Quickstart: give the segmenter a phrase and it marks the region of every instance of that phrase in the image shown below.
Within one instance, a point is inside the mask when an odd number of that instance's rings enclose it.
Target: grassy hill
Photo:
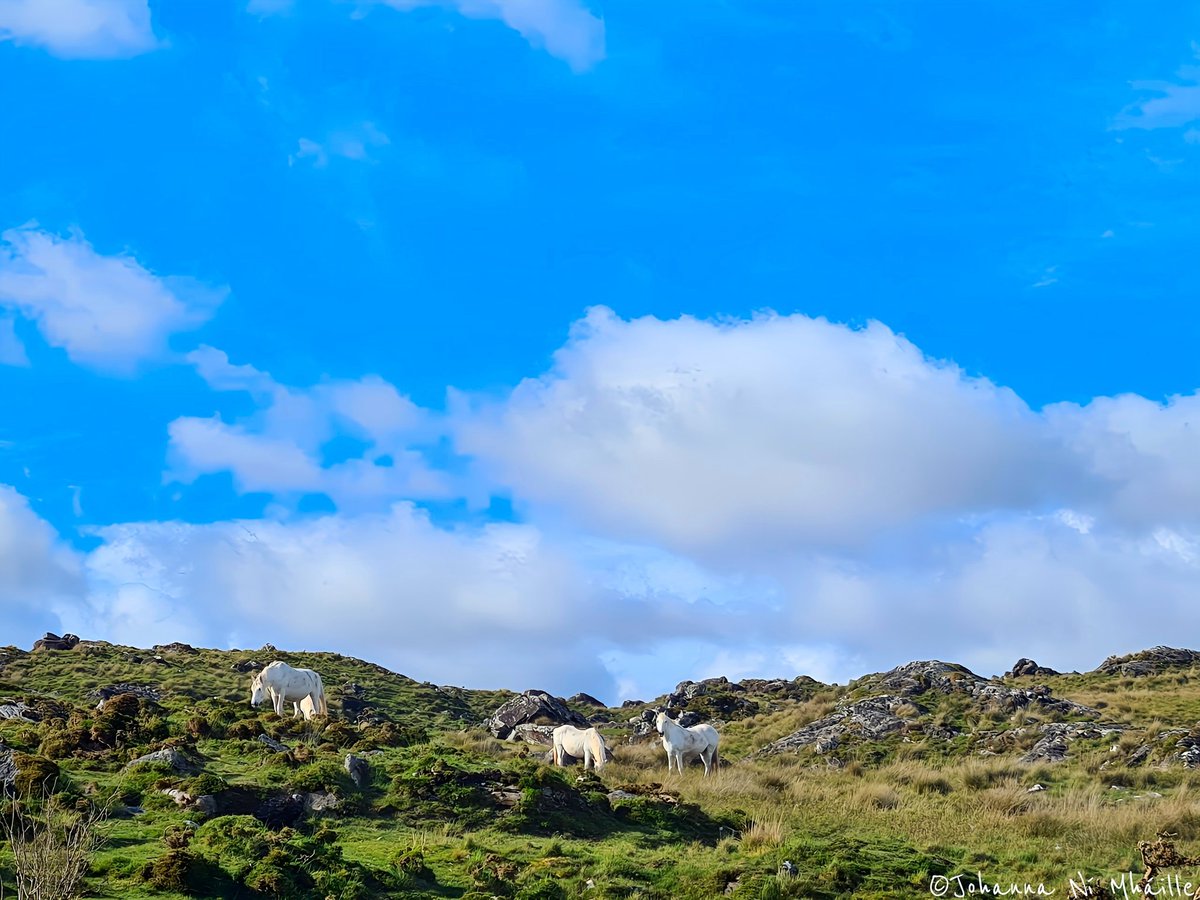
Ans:
[[[544,747],[496,740],[480,726],[512,693],[425,685],[370,663],[334,654],[207,650],[171,645],[147,650],[85,641],[69,651],[0,650],[0,715],[0,777],[11,782],[6,807],[31,816],[108,808],[85,887],[90,897],[153,897],[754,898],[921,897],[958,875],[1000,884],[1041,885],[1069,897],[1069,880],[1142,871],[1137,842],[1169,831],[1183,854],[1200,852],[1200,668],[1193,657],[1157,649],[1107,662],[1094,672],[985,679],[953,663],[915,662],[838,687],[809,679],[685,682],[665,697],[612,710],[571,703],[605,732],[616,759],[597,776],[543,764]],[[249,665],[278,659],[321,672],[330,701],[330,718],[296,722],[249,707]],[[723,769],[707,780],[699,768],[671,776],[643,714],[661,705],[719,725]],[[4,888],[15,896],[12,855],[0,858]],[[356,782],[344,764],[349,753],[367,764]],[[154,750],[156,759],[129,765]]]

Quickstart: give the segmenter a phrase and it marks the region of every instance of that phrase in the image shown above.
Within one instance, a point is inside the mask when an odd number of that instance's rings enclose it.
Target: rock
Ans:
[[[1192,650],[1157,646],[1152,648],[1123,656],[1110,656],[1093,671],[1097,673],[1130,677],[1142,677],[1170,670],[1192,668],[1200,663],[1200,652]]]
[[[266,734],[259,734],[256,740],[275,753],[282,753],[287,752],[289,748],[284,744]]]
[[[609,792],[607,796],[610,801],[628,799],[636,799],[638,795],[622,789],[618,789]]]
[[[1126,761],[1127,767],[1134,767],[1139,766],[1146,761],[1150,754],[1151,750],[1150,745],[1140,745],[1130,756]]]
[[[547,746],[553,746],[553,731],[559,726],[549,725],[538,725],[525,723],[515,727],[509,740],[521,740],[531,744]]]
[[[14,757],[15,750],[0,743],[0,786],[7,792],[11,792],[16,782],[18,770]]]
[[[33,722],[40,721],[41,717],[33,708],[20,701],[10,699],[0,702],[0,719],[12,719]]]
[[[677,716],[676,722],[683,727],[688,728],[699,723],[704,720],[701,715],[692,711],[686,711]]]
[[[622,702],[621,707],[623,709],[627,709],[634,708],[645,705],[645,701],[630,699]]]
[[[354,754],[347,754],[344,763],[344,767],[351,779],[358,788],[362,789],[370,782],[370,765],[366,760]]]
[[[603,702],[588,694],[580,692],[569,698],[567,702],[578,705],[583,705],[601,708],[606,706]]]
[[[207,794],[196,797],[193,804],[196,811],[210,817],[217,815],[218,805],[217,798],[213,795]]]
[[[860,739],[876,740],[904,731],[908,726],[907,720],[896,715],[894,711],[903,706],[913,706],[920,715],[927,711],[907,698],[883,695],[846,704],[834,712],[763,748],[755,755],[771,755],[782,752],[798,750],[810,746],[827,748],[818,752],[828,752],[837,747],[852,735]]]
[[[126,769],[145,764],[164,764],[180,774],[191,774],[196,772],[200,769],[179,751],[172,748],[164,748],[139,757],[126,764]]]
[[[164,789],[160,792],[171,797],[178,806],[183,807],[187,806],[193,802],[193,797],[189,794],[181,789],[175,788]]]
[[[157,702],[161,701],[163,694],[159,689],[146,685],[127,683],[118,683],[113,685],[102,687],[90,693],[89,697],[98,700],[96,709],[102,709],[108,700],[122,694],[131,694],[141,699]]]
[[[562,701],[543,691],[529,690],[502,705],[484,725],[497,738],[513,741],[516,727],[522,724],[548,724],[552,725],[571,724],[580,727],[587,727],[586,719],[566,706]]]
[[[78,636],[71,634],[65,634],[61,637],[51,632],[46,632],[43,637],[35,642],[32,649],[35,651],[42,650],[46,650],[65,651],[74,649],[80,642]]]
[[[199,652],[193,647],[182,642],[174,642],[166,644],[156,644],[151,648],[158,653],[174,653],[195,654]]]
[[[1040,762],[1060,762],[1067,756],[1070,742],[1081,738],[1094,739],[1122,734],[1123,726],[1113,725],[1098,725],[1076,722],[1074,723],[1051,723],[1038,726],[1042,736],[1020,760],[1025,763]],[[1020,733],[1024,729],[1016,729]]]
[[[242,673],[246,673],[252,671],[257,671],[265,666],[256,660],[242,660],[231,665],[231,670]]]
[[[305,811],[312,813],[323,813],[337,810],[341,806],[341,801],[333,792],[322,791],[305,793],[302,800]]]
[[[1033,793],[1045,791],[1047,789],[1039,783],[1032,785],[1029,789],[1028,787],[1027,793]]]
[[[1013,667],[1004,677],[1009,677],[1013,678],[1031,676],[1053,676],[1061,674],[1055,670],[1038,665],[1035,661],[1027,658],[1020,658]]]

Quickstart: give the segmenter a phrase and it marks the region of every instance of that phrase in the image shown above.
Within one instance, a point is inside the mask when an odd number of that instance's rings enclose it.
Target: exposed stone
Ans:
[[[122,694],[131,694],[141,699],[156,702],[161,701],[163,695],[162,690],[146,685],[127,683],[119,683],[113,685],[102,687],[90,693],[89,697],[98,700],[96,709],[102,709],[108,700]]]
[[[1066,758],[1070,743],[1079,739],[1095,739],[1121,734],[1124,726],[1114,725],[1101,725],[1089,723],[1063,723],[1059,722],[1037,726],[1042,736],[1026,754],[1021,758],[1021,762],[1059,762]]]
[[[1045,791],[1047,789],[1039,783],[1032,785],[1029,789],[1028,787],[1027,793],[1033,793]]]
[[[144,755],[133,760],[125,766],[129,768],[145,764],[164,764],[180,774],[190,774],[198,771],[198,767],[179,751],[172,748],[164,748]]]
[[[603,702],[588,694],[580,692],[569,698],[567,702],[578,705],[583,705],[601,708],[607,706]]]
[[[1133,767],[1139,766],[1146,761],[1150,754],[1151,750],[1150,745],[1140,745],[1129,757],[1126,761],[1126,766]]]
[[[1021,658],[1005,676],[1014,678],[1018,677],[1037,676],[1054,676],[1062,674],[1050,668],[1038,665],[1035,661],[1027,658]]]
[[[302,793],[282,793],[268,797],[260,803],[254,814],[257,818],[270,828],[275,829],[293,826],[307,813],[306,795]]]
[[[160,792],[171,797],[178,807],[186,807],[193,802],[193,797],[184,790],[175,788],[164,789]]]
[[[259,734],[256,740],[275,753],[280,753],[287,752],[288,748],[286,745],[266,734]]]
[[[531,744],[549,746],[553,744],[553,732],[559,726],[551,725],[540,725],[524,723],[515,727],[509,740],[521,740]]]
[[[40,721],[41,717],[36,710],[21,701],[8,699],[0,702],[0,719],[12,719],[33,722]]]
[[[151,648],[158,653],[172,653],[195,654],[199,652],[194,647],[182,642],[173,642],[166,644],[156,644]]]
[[[515,730],[518,725],[525,724],[557,725],[572,724],[578,727],[587,727],[586,719],[566,706],[562,701],[543,691],[529,690],[502,705],[485,723],[488,730],[499,739],[516,740]]]
[[[331,792],[325,791],[309,792],[303,795],[303,805],[306,812],[313,813],[322,813],[336,811],[341,805],[341,799]]]
[[[370,765],[366,760],[354,754],[347,754],[344,763],[344,767],[351,779],[358,788],[362,789],[369,783],[370,777]]]
[[[257,671],[265,666],[257,660],[249,659],[236,662],[231,665],[231,670],[242,673],[246,673],[252,671]]]
[[[79,637],[73,634],[66,634],[59,636],[50,632],[46,632],[43,637],[35,642],[32,649],[36,651],[43,650],[65,651],[74,649],[80,642]]]
[[[913,707],[918,715],[927,712],[924,708],[903,697],[884,695],[869,698],[846,704],[831,714],[808,725],[759,751],[759,755],[770,755],[781,752],[792,751],[811,746],[824,754],[836,748],[848,737],[853,736],[861,739],[878,740],[903,731],[908,727],[908,721],[895,713],[902,707]]]
[[[1130,677],[1143,677],[1174,669],[1188,669],[1200,664],[1200,652],[1188,649],[1179,649],[1162,646],[1157,646],[1149,649],[1121,656],[1110,656],[1093,671],[1097,673]]]
[[[218,802],[216,796],[209,794],[196,797],[193,805],[195,810],[207,816],[215,816],[218,809]]]

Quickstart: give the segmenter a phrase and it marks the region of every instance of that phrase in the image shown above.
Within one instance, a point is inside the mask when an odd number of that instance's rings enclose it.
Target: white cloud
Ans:
[[[537,686],[567,692],[587,688],[611,692],[611,682],[596,649],[620,641],[635,646],[649,639],[680,603],[632,601],[596,587],[564,548],[532,526],[497,524],[478,529],[442,530],[410,504],[398,504],[385,513],[352,517],[332,516],[293,522],[251,521],[196,525],[156,523],[118,525],[96,530],[104,543],[87,560],[93,589],[83,627],[90,633],[142,645],[171,638],[218,645],[254,646],[269,641],[281,647],[337,648],[437,682],[522,688]],[[649,630],[640,638],[633,622]]]
[[[351,129],[333,132],[321,143],[308,138],[299,138],[297,149],[289,158],[290,165],[309,159],[316,168],[326,167],[332,158],[341,158],[356,161],[365,161],[371,159],[371,151],[389,144],[391,140],[370,121],[359,124]]]
[[[33,511],[26,498],[7,485],[0,485],[0,624],[11,639],[21,632],[52,630],[60,625],[54,611],[80,596],[84,589],[82,558],[62,543],[54,529]]]
[[[0,233],[0,304],[34,322],[47,344],[64,349],[71,361],[97,369],[120,372],[131,372],[139,362],[165,356],[169,335],[196,328],[210,317],[225,295],[223,290],[209,288],[185,277],[164,277],[153,274],[131,257],[101,255],[78,233],[63,237],[28,226]]]
[[[452,490],[446,475],[430,467],[412,444],[436,436],[429,415],[384,380],[371,375],[355,381],[332,381],[303,389],[284,386],[250,365],[232,365],[222,351],[203,346],[187,356],[202,377],[216,390],[250,392],[258,401],[261,411],[244,422],[229,424],[218,418],[181,417],[169,424],[169,478],[189,483],[202,474],[230,471],[239,490],[289,495],[325,493],[343,509],[379,509],[398,499],[450,497]],[[364,443],[362,454],[323,466],[322,447],[339,435]]]
[[[581,0],[378,0],[386,5],[405,11],[424,6],[442,5],[451,7],[467,18],[498,20],[519,33],[533,46],[542,47],[553,56],[565,60],[577,71],[587,70],[605,57],[605,32],[603,20],[590,11]]]
[[[915,346],[877,322],[858,330],[803,316],[763,315],[748,321],[620,320],[606,309],[594,309],[574,330],[546,376],[524,381],[503,401],[463,400],[452,416],[459,450],[477,458],[480,471],[511,490],[535,515],[566,514],[580,529],[656,543],[682,552],[739,559],[812,546],[862,547],[887,530],[994,509],[1026,509],[1074,488],[1063,449],[1016,394],[924,356]]]
[[[1119,129],[1145,129],[1172,128],[1186,126],[1200,119],[1200,65],[1192,64],[1184,65],[1178,72],[1177,81],[1138,81],[1133,84],[1134,90],[1155,95],[1138,101],[1127,108],[1117,118],[1113,126]],[[1193,44],[1193,56],[1200,60],[1200,45]]]
[[[153,32],[148,0],[0,0],[0,41],[8,40],[18,44],[42,47],[57,56],[68,58],[102,59],[134,56],[154,49],[160,45]]]
[[[17,366],[24,367],[30,364],[25,348],[15,330],[15,323],[12,318],[0,315],[0,365]]]

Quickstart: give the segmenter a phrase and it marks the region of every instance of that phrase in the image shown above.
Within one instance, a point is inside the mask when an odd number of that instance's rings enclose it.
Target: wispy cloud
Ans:
[[[289,158],[289,164],[293,165],[302,161],[308,161],[318,168],[326,167],[332,158],[341,158],[353,161],[366,161],[371,159],[371,151],[390,144],[390,139],[369,120],[353,128],[334,132],[320,142],[307,138],[299,139],[296,150]]]
[[[161,45],[153,32],[148,0],[0,0],[0,40],[44,48],[54,55],[65,58],[95,59],[131,57],[154,49]]]
[[[1115,120],[1114,127],[1118,129],[1151,129],[1184,127],[1200,119],[1200,65],[1193,63],[1180,67],[1175,81],[1150,80],[1134,82],[1132,86],[1138,92],[1154,95],[1139,100],[1127,107]],[[1200,60],[1200,45],[1193,44],[1194,55]]]
[[[166,355],[169,335],[196,328],[210,317],[225,296],[225,289],[208,287],[189,277],[157,276],[128,255],[100,255],[79,231],[65,237],[29,226],[0,233],[0,308],[6,308],[34,322],[47,344],[64,349],[73,362],[102,370],[129,373],[141,362]]]

